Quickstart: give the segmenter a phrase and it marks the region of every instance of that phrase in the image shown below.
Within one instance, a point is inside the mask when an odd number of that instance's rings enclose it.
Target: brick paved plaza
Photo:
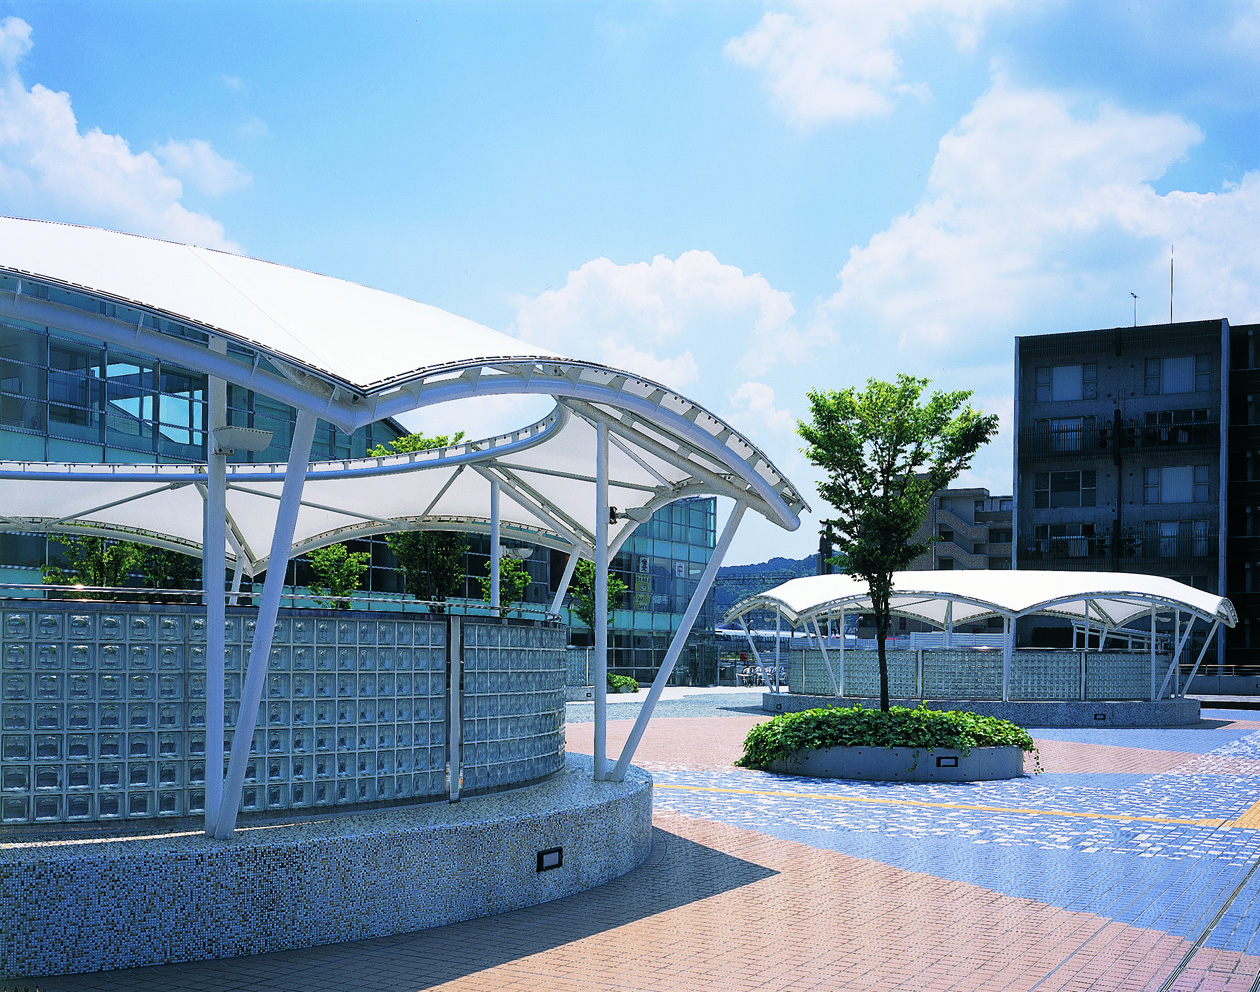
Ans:
[[[1044,773],[1014,781],[956,785],[882,784],[803,779],[732,768],[747,728],[765,718],[756,693],[734,691],[687,694],[671,689],[635,758],[655,775],[655,844],[650,860],[629,875],[587,893],[536,908],[410,935],[239,959],[40,980],[42,992],[195,990],[522,990],[910,990],[1258,990],[1260,976],[1260,711],[1206,709],[1200,728],[1168,730],[1036,730]],[[591,753],[590,704],[569,705],[568,750]],[[640,697],[610,702],[609,754],[617,753]]]

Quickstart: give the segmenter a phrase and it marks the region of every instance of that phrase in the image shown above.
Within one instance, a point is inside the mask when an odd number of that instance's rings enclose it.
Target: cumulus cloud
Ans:
[[[193,139],[186,141],[169,141],[153,150],[168,171],[186,181],[196,189],[211,196],[216,196],[249,186],[252,182],[252,176],[240,165],[219,155],[205,140]]]
[[[184,207],[182,182],[150,152],[134,153],[124,138],[93,128],[81,132],[68,93],[54,92],[36,83],[28,89],[17,71],[17,62],[31,47],[29,24],[11,16],[0,23],[0,60],[4,67],[0,77],[0,211],[11,214],[93,224],[213,247],[232,248],[219,221]]]
[[[32,43],[30,39],[31,31],[29,24],[19,18],[11,16],[0,22],[0,63],[10,72],[14,70],[18,61],[30,50]]]
[[[763,431],[794,435],[796,419],[791,410],[786,408],[781,409],[775,406],[776,391],[765,383],[754,381],[745,381],[729,397],[729,420],[749,436],[759,436]]]
[[[1010,6],[1010,0],[884,0],[878,4],[859,0],[794,0],[787,9],[767,12],[754,28],[727,43],[726,54],[738,63],[763,72],[778,105],[798,126],[810,126],[833,120],[850,120],[889,114],[899,96],[913,95],[921,99],[928,94],[924,84],[906,82],[894,43],[921,25],[943,25],[952,33],[960,50],[974,48],[986,15],[994,8]]]
[[[660,254],[651,261],[619,265],[606,258],[596,259],[569,273],[564,285],[518,302],[515,334],[569,355],[639,372],[678,389],[689,389],[699,383],[699,369],[750,364],[761,367],[803,355],[804,341],[814,332],[797,329],[790,294],[774,289],[764,277],[721,262],[709,251],[691,250],[672,260]]]
[[[1123,323],[1132,290],[1148,301],[1138,313],[1140,322],[1167,320],[1168,247],[1176,243],[1178,280],[1177,319],[1220,316],[1253,321],[1260,312],[1260,172],[1213,192],[1157,192],[1151,184],[1203,139],[1198,127],[1173,114],[1145,114],[1060,93],[1014,88],[1000,77],[940,143],[925,193],[915,208],[851,253],[839,275],[842,287],[826,305],[840,329],[870,328],[897,345],[899,356],[912,364],[950,356],[973,359],[1010,347],[1011,334],[1064,329],[1065,317],[1084,327]],[[1042,326],[1051,312],[1058,325]]]

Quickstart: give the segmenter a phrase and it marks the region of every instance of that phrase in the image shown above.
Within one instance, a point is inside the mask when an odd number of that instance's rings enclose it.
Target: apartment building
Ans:
[[[1233,326],[1223,319],[1018,337],[1015,358],[1015,567],[1133,572],[1163,575],[1232,598],[1241,618],[1239,627],[1225,635],[1223,664],[1252,664],[1252,646],[1260,647],[1260,627],[1253,636],[1251,619],[1260,609],[1260,425],[1256,408],[1260,387],[1254,325]]]
[[[914,570],[981,569],[1008,569],[1012,567],[1013,513],[1013,496],[992,496],[986,488],[952,488],[941,490],[933,497],[923,524],[915,536],[915,542],[934,540],[928,552],[916,559],[909,567]]]

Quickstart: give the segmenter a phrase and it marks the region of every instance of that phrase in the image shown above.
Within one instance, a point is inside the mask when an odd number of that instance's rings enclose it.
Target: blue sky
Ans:
[[[556,349],[650,374],[706,405],[751,436],[808,494],[816,512],[791,536],[759,522],[743,527],[729,561],[811,552],[822,506],[792,427],[807,412],[807,388],[837,388],[904,371],[931,377],[935,387],[974,389],[976,403],[1010,421],[1013,336],[1130,323],[1135,292],[1140,323],[1168,319],[1168,249],[1177,246],[1176,318],[1260,319],[1260,3],[1098,3],[1051,0],[894,0],[812,3],[0,3],[0,213],[72,221],[205,244],[352,279],[431,303]],[[483,430],[515,425],[500,403],[419,417],[413,427]],[[964,481],[1010,492],[1009,429]]]

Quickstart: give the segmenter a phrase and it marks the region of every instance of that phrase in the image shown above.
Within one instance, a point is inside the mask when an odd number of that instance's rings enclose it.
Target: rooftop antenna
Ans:
[[[1138,298],[1139,298],[1137,294],[1131,291],[1130,295],[1133,297],[1133,314],[1134,312],[1133,326],[1137,327],[1136,305]]]
[[[1174,263],[1175,245],[1170,245],[1170,293],[1169,316],[1169,324],[1173,322],[1174,274]]]

